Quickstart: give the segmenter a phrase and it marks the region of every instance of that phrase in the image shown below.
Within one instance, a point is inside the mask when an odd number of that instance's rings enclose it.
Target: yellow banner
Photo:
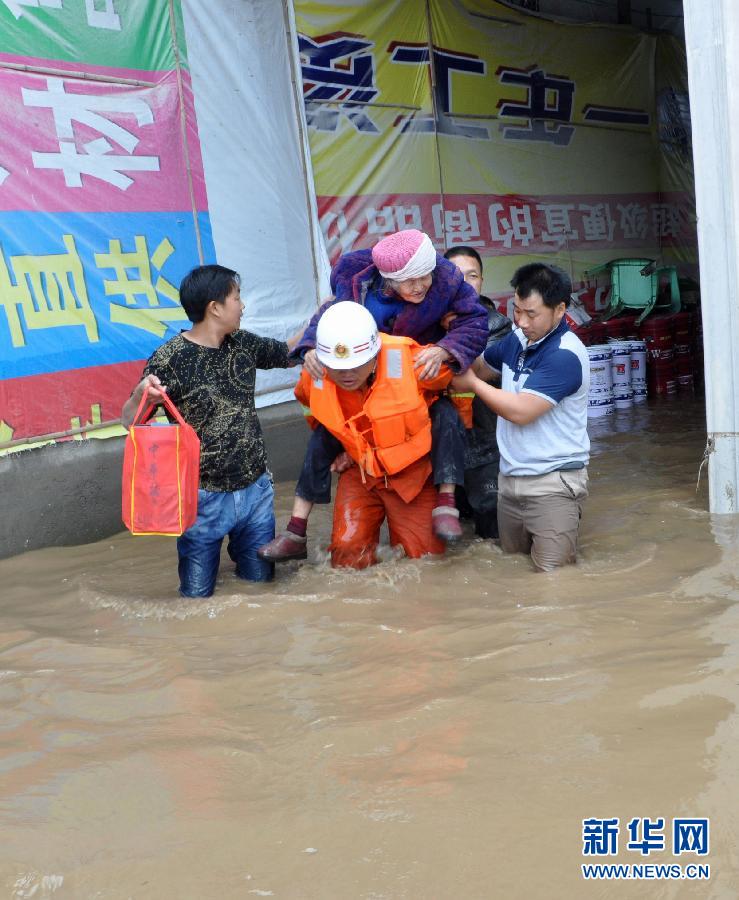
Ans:
[[[512,270],[530,257],[553,256],[578,280],[586,269],[608,259],[626,256],[658,257],[669,251],[688,260],[695,240],[691,173],[684,157],[673,153],[665,161],[657,98],[680,93],[686,67],[673,46],[665,53],[657,36],[618,26],[566,25],[519,12],[492,0],[382,0],[372,3],[315,3],[299,0],[296,4],[305,102],[320,215],[332,256],[374,243],[382,235],[403,227],[422,227],[440,250],[459,244],[473,245],[483,257],[496,258],[487,285],[503,291]]]

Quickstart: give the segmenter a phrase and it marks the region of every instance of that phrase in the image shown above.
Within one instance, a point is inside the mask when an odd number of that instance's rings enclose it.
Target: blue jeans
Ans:
[[[221,546],[225,535],[230,536],[227,548],[230,557],[236,564],[236,576],[245,580],[259,582],[273,580],[274,564],[261,560],[256,554],[256,549],[273,539],[275,534],[275,522],[273,502],[274,492],[270,477],[265,473],[250,486],[234,492],[215,492],[198,490],[198,515],[195,523],[177,541],[180,594],[187,597],[207,597],[212,595],[219,567]]]

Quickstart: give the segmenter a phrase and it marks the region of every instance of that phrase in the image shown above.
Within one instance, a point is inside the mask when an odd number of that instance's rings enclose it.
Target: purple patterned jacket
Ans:
[[[467,283],[454,263],[437,254],[437,264],[432,274],[432,284],[424,299],[418,304],[407,303],[404,310],[397,316],[393,325],[392,334],[412,338],[420,344],[437,344],[455,357],[451,367],[464,372],[485,348],[488,335],[487,313],[474,289]],[[317,323],[324,311],[335,302],[353,300],[363,303],[368,287],[380,284],[379,272],[372,261],[370,249],[351,252],[341,257],[331,272],[331,287],[335,298],[324,303],[312,318],[292,355],[302,358],[306,351],[315,347]],[[451,311],[457,315],[447,332],[440,324],[442,317]]]

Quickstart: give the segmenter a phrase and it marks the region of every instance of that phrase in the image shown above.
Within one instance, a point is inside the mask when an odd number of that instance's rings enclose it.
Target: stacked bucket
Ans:
[[[692,314],[688,312],[681,312],[672,316],[673,333],[675,352],[675,365],[677,381],[677,388],[680,393],[692,393],[694,389],[694,369],[692,327]]]
[[[599,344],[587,347],[590,364],[590,384],[588,398],[588,416],[592,418],[608,415],[614,413],[614,403],[612,363],[612,348],[606,344]]]
[[[639,339],[611,339],[608,344],[595,345],[587,348],[590,361],[590,385],[588,401],[588,417],[598,417],[610,414],[616,410],[630,409],[634,403],[646,402],[647,396],[647,350],[645,342]]]
[[[674,338],[671,317],[667,316],[655,316],[647,319],[641,324],[640,333],[646,344],[648,356],[648,389],[650,395],[667,395],[677,393],[677,379],[675,367]]]
[[[646,346],[643,340],[637,339],[614,339],[609,341],[613,356],[613,363],[612,367],[613,379],[614,405],[616,409],[628,409],[635,403],[645,402],[647,397],[646,354]]]
[[[585,342],[590,360],[591,379],[588,416],[593,417],[604,416],[655,396],[691,394],[703,385],[703,359],[702,326],[700,313],[685,310],[671,315],[650,315],[638,327],[634,316],[620,316],[571,329]]]
[[[631,379],[631,383],[634,394],[633,398],[635,403],[646,402],[648,393],[647,374],[647,350],[645,341],[641,339],[630,340]]]
[[[630,341],[617,339],[609,341],[612,352],[612,364],[614,403],[616,409],[629,409],[633,404],[634,395],[631,380],[631,356]]]

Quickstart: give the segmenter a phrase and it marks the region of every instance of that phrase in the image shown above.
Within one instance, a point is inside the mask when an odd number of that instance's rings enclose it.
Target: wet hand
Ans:
[[[305,369],[312,378],[317,379],[321,379],[325,377],[325,369],[321,362],[320,362],[314,349],[309,349],[304,356],[303,364]]]
[[[437,345],[425,348],[419,352],[415,359],[414,367],[419,371],[418,375],[421,380],[429,380],[437,377],[444,362],[451,359],[451,354],[443,348]]]
[[[470,367],[464,373],[454,376],[450,386],[453,391],[460,392],[475,392],[475,388],[478,382],[478,379]]]
[[[330,470],[338,474],[342,473],[352,466],[354,462],[347,452],[344,451],[336,457],[331,465]]]
[[[149,374],[141,381],[135,390],[135,395],[138,402],[146,390],[150,398],[156,400],[161,399],[167,388],[162,383],[158,376],[153,374]]]

